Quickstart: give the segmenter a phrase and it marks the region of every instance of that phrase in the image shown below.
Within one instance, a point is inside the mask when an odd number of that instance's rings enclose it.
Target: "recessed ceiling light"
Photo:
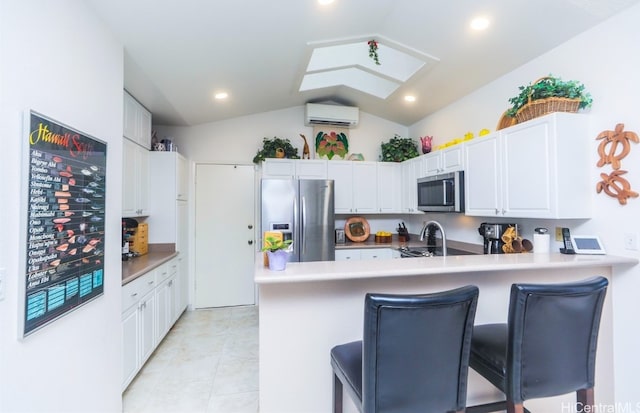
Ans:
[[[217,92],[216,94],[215,92],[214,98],[217,100],[223,100],[229,97],[227,92]]]
[[[472,29],[480,31],[483,30],[487,29],[489,25],[489,20],[485,17],[476,17],[471,21],[470,26]]]
[[[326,5],[330,4],[334,2],[334,0],[318,0],[318,4],[322,5]]]
[[[408,102],[414,102],[416,101],[416,97],[412,95],[406,95],[405,97],[404,95],[404,100]]]

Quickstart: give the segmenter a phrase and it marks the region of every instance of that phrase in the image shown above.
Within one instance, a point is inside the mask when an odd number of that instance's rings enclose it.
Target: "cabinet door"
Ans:
[[[293,179],[295,176],[295,161],[290,159],[265,159],[262,164],[262,178],[288,178]]]
[[[461,143],[452,147],[442,150],[441,157],[441,172],[448,172],[462,170],[464,169],[464,148],[467,143]]]
[[[156,314],[155,306],[156,304],[154,290],[141,299],[139,307],[140,317],[139,331],[140,347],[140,359],[141,363],[144,363],[152,353],[155,348],[156,340],[155,326],[156,326],[155,320]]]
[[[402,178],[402,211],[412,213],[418,212],[417,207],[417,180],[419,176],[421,168],[421,158],[416,158],[402,162],[401,166]]]
[[[503,130],[501,143],[503,155],[502,187],[503,195],[503,215],[511,217],[527,217],[532,218],[553,216],[551,197],[553,192],[552,173],[552,143],[549,131],[549,122],[538,122],[519,125]]]
[[[338,261],[344,261],[349,260],[351,261],[360,260],[360,249],[341,249],[335,251],[335,260]]]
[[[137,142],[142,146],[148,150],[151,149],[152,120],[151,113],[145,109],[141,104],[138,107],[137,124],[138,122],[137,129],[138,134],[137,138]]]
[[[421,157],[422,171],[418,177],[422,177],[426,176],[435,175],[442,170],[441,159],[441,151],[436,151],[425,155]]]
[[[123,139],[123,169],[122,184],[123,188],[122,201],[122,212],[125,217],[135,216],[135,211],[137,206],[136,195],[136,144],[127,139]]]
[[[361,249],[361,260],[380,259],[392,259],[392,250],[389,248],[372,248],[370,249]]]
[[[354,212],[361,213],[373,213],[377,212],[377,167],[375,162],[353,162],[352,172],[353,174],[353,206]]]
[[[501,205],[501,179],[502,173],[500,169],[499,144],[498,135],[494,134],[468,142],[465,148],[465,214],[472,216],[495,216],[500,213]]]
[[[170,288],[168,285],[169,280],[166,280],[157,287],[155,292],[156,306],[156,341],[160,342],[169,330],[171,321],[171,317],[172,311],[169,310],[171,301],[170,295],[171,293]]]
[[[188,163],[186,159],[182,156],[176,154],[176,199],[181,200],[188,200],[188,182],[189,176]]]
[[[335,213],[349,213],[353,212],[353,188],[354,184],[352,170],[352,166],[355,162],[347,161],[332,161],[327,163],[327,171],[328,179],[334,179],[334,197]]]
[[[137,103],[134,98],[125,92],[123,95],[123,136],[135,141],[137,134]]]
[[[136,184],[137,215],[140,216],[148,215],[148,211],[149,207],[148,203],[149,173],[149,152],[145,149],[138,146],[136,154],[137,159],[136,162],[136,177],[137,175]]]
[[[295,172],[297,179],[327,179],[327,160],[296,160]]]
[[[396,213],[401,212],[401,164],[390,162],[379,162],[377,165],[377,200],[378,212],[383,213]]]
[[[122,320],[122,337],[123,359],[123,390],[131,382],[138,370],[139,360],[138,335],[138,307],[134,306],[127,311],[123,313]]]

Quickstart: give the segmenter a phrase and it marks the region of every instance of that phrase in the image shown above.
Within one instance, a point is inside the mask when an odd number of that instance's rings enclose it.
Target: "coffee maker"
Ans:
[[[516,234],[518,230],[517,224],[509,223],[482,223],[478,229],[479,233],[483,238],[483,250],[484,254],[503,254],[504,252],[502,248],[505,243],[502,239],[502,236],[507,228],[512,227],[516,227]]]

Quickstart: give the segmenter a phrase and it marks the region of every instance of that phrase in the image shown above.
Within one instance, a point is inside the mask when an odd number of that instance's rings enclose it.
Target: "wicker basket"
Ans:
[[[532,101],[530,93],[528,103],[521,107],[517,112],[515,117],[518,123],[520,123],[539,117],[552,112],[570,112],[574,113],[578,111],[581,100],[580,98],[573,99],[557,97],[553,97],[542,99]],[[550,77],[543,77],[533,82],[533,85],[548,78]]]
[[[496,130],[500,130],[514,125],[517,124],[517,119],[508,115],[506,110],[502,115],[496,127]]]

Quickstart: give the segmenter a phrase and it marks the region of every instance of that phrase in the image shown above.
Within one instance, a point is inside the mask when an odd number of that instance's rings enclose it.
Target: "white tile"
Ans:
[[[258,411],[258,314],[256,306],[245,306],[198,310],[185,312],[161,343],[147,363],[123,395],[123,413],[173,412],[188,413],[254,413]]]

